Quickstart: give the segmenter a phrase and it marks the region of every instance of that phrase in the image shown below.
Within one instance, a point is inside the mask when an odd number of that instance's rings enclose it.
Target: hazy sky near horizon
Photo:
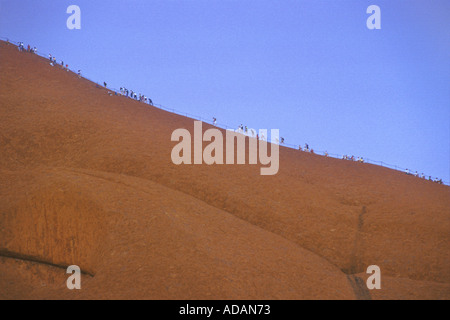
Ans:
[[[350,0],[335,1],[299,0],[144,0],[72,1],[0,0],[0,36],[37,47],[40,52],[52,54],[89,78],[116,88],[123,86],[150,96],[155,103],[207,118],[217,117],[218,122],[234,127],[243,124],[256,129],[278,128],[288,144],[308,144],[314,149],[331,153],[363,156],[450,181],[450,19],[450,1]],[[67,7],[73,4],[81,8],[81,30],[70,30],[66,27]],[[381,10],[381,30],[369,30],[366,26],[368,5],[378,5]]]

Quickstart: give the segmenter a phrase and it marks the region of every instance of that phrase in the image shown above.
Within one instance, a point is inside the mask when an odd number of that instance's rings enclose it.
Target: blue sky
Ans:
[[[260,0],[145,0],[72,1],[0,0],[0,36],[37,47],[40,52],[53,54],[74,69],[81,69],[85,76],[116,88],[124,86],[147,95],[156,103],[207,118],[216,117],[220,122],[236,128],[241,123],[253,128],[278,129],[288,144],[302,144],[306,142],[315,149],[332,153],[353,155],[386,162],[450,181],[450,19],[450,0],[414,1],[344,0],[340,1]],[[68,30],[66,8],[73,3],[81,8],[81,30]],[[368,30],[366,8],[373,3],[381,8],[381,30]]]

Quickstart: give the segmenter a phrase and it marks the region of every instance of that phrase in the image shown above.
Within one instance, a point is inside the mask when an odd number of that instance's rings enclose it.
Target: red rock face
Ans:
[[[170,156],[175,142],[170,141],[172,131],[183,127],[193,132],[193,119],[176,115],[124,97],[107,95],[107,90],[58,67],[52,67],[43,59],[0,41],[0,299],[88,299],[365,299],[450,299],[450,188],[381,167],[320,156],[280,147],[280,172],[274,176],[260,176],[260,165],[173,165]],[[82,289],[71,291],[66,288],[66,268],[74,263],[82,269]],[[381,290],[368,290],[366,268],[377,264],[381,270]],[[203,123],[203,131],[212,127]]]

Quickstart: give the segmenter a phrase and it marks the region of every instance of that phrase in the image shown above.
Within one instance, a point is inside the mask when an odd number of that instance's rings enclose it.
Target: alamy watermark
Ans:
[[[225,143],[225,151],[224,148],[224,138],[222,132],[218,129],[208,129],[203,133],[201,121],[194,121],[193,154],[193,164],[200,164],[204,163],[208,165],[217,164],[235,164],[235,148],[236,150],[236,164],[246,164],[246,142],[248,139],[248,163],[254,165],[259,163],[264,166],[260,170],[260,175],[276,175],[279,169],[279,129],[272,129],[270,134],[271,142],[270,155],[268,154],[267,129],[260,129],[258,135],[254,129],[247,130],[246,132],[230,130],[226,130]],[[173,147],[171,154],[172,162],[177,165],[184,164],[192,164],[192,140],[191,133],[186,129],[179,128],[173,131],[171,137],[171,141],[179,141],[179,143]],[[210,142],[203,150],[203,142]],[[252,134],[246,133],[252,132]]]
[[[366,273],[372,275],[368,277],[368,278],[366,282],[367,288],[370,290],[377,289],[377,290],[381,289],[381,271],[378,265],[372,265],[367,268]]]
[[[71,290],[75,289],[80,290],[81,288],[81,270],[79,266],[75,265],[72,265],[67,268],[66,273],[72,275],[67,279],[66,284],[67,288]]]
[[[68,18],[66,22],[66,25],[69,30],[77,29],[81,29],[81,10],[79,6],[75,5],[71,5],[67,8],[66,12],[67,14],[71,14]]]
[[[366,13],[368,14],[372,14],[367,18],[366,25],[369,30],[380,29],[381,29],[381,10],[379,6],[375,5],[371,5],[367,8]]]

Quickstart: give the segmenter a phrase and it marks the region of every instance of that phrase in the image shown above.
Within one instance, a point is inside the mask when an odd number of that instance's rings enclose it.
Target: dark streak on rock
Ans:
[[[66,270],[70,266],[68,265],[56,264],[46,261],[45,261],[40,258],[32,256],[14,252],[9,251],[5,249],[0,249],[0,257],[8,258],[25,261],[30,262],[37,263],[62,269]],[[88,275],[88,276],[92,277],[96,276],[91,272],[80,270],[82,274]]]

